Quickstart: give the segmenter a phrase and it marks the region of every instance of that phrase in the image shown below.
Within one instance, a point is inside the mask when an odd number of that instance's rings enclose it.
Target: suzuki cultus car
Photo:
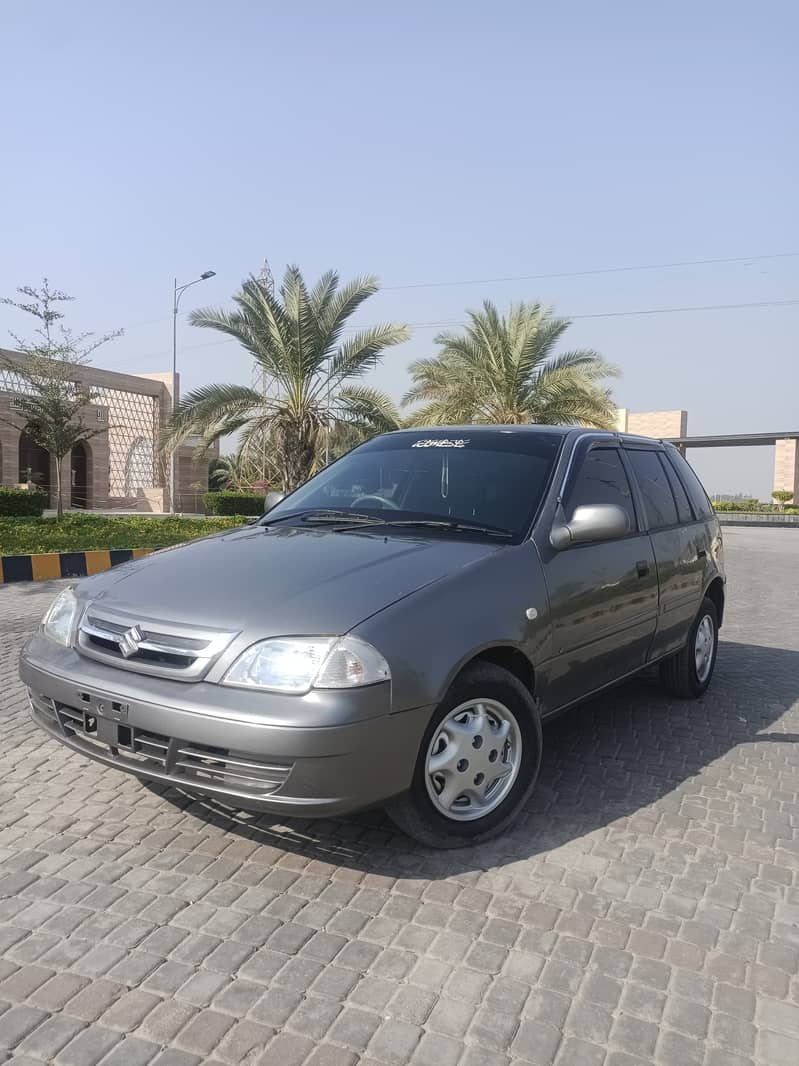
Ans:
[[[325,469],[251,525],[155,554],[82,581],[59,595],[21,654],[21,676],[28,687],[34,722],[74,751],[135,775],[217,797],[231,805],[289,816],[337,815],[381,804],[400,827],[425,844],[447,847],[483,840],[504,830],[522,810],[536,782],[542,755],[542,725],[550,716],[656,663],[668,693],[685,698],[701,697],[713,675],[725,595],[721,530],[707,497],[690,466],[673,446],[653,440],[574,428],[469,426],[395,432],[371,439]]]

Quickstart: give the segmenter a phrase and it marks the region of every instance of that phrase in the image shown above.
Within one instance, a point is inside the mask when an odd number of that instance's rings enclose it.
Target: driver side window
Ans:
[[[586,455],[570,492],[566,509],[569,521],[573,516],[574,512],[578,506],[601,504],[614,504],[624,509],[628,516],[630,530],[636,530],[636,519],[630,484],[618,450],[613,448],[594,448]]]

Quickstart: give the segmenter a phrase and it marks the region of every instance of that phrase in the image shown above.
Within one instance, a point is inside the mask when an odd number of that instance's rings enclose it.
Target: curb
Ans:
[[[158,549],[137,548],[20,555],[0,556],[0,585],[21,581],[34,581],[87,576],[107,570],[122,563],[145,556]]]

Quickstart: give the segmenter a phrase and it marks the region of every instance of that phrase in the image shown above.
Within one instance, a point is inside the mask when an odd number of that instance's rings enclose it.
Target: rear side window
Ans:
[[[682,455],[675,449],[669,449],[667,453],[669,461],[677,473],[681,482],[685,488],[697,518],[710,518],[713,514],[713,508],[701,483],[691,467]]]
[[[693,514],[687,494],[675,471],[664,455],[660,454],[659,458],[665,470],[677,505],[679,518],[681,522],[688,523],[693,521]]]
[[[674,525],[678,523],[678,513],[674,497],[664,469],[657,452],[634,449],[626,451],[627,456],[632,466],[642,494],[649,529],[656,529]]]
[[[636,529],[636,520],[629,480],[617,449],[595,448],[588,452],[580,469],[569,497],[569,506],[568,511],[570,518],[578,506],[600,504],[614,504],[623,508],[628,514],[631,532]]]

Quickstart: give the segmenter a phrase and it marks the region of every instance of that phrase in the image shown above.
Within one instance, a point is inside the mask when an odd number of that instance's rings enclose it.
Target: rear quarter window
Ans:
[[[680,452],[675,449],[670,449],[666,452],[669,461],[676,472],[687,493],[696,517],[701,519],[713,517],[714,512],[708,497],[698,477]]]
[[[678,520],[677,506],[665,471],[660,461],[659,454],[655,451],[636,449],[627,449],[626,454],[635,474],[642,496],[649,530],[676,525]]]

